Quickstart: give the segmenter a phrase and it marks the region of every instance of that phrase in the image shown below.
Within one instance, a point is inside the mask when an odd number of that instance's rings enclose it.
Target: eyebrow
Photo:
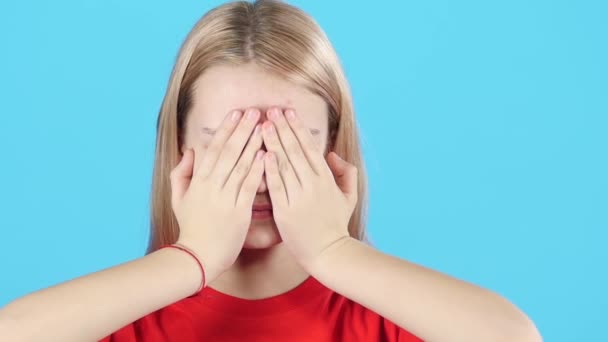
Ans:
[[[207,134],[213,134],[217,131],[216,130],[209,127],[202,127],[201,129],[202,133]],[[312,135],[317,135],[321,132],[320,131],[319,129],[312,128],[310,129],[309,129]]]

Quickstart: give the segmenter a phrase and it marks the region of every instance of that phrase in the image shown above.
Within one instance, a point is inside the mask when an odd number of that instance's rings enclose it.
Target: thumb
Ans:
[[[342,159],[339,155],[332,151],[328,154],[327,159],[328,165],[335,179],[336,183],[342,192],[346,195],[349,200],[356,202],[357,194],[358,176],[358,171],[355,166]]]
[[[184,195],[189,186],[193,172],[193,169],[194,153],[192,149],[186,149],[184,152],[180,161],[176,166],[170,173],[171,189],[172,194],[171,199],[173,208],[177,207],[176,206]]]

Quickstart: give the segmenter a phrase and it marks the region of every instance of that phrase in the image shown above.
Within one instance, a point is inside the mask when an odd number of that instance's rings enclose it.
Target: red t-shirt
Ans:
[[[254,300],[243,299],[222,293],[208,287],[204,289],[197,295],[190,296],[145,316],[104,338],[99,342],[166,341],[188,342],[193,341],[287,341],[294,342],[313,341],[317,342],[330,341],[372,341],[395,342],[418,342],[422,340],[372,311],[326,287],[311,276],[302,283],[288,292],[269,298]]]

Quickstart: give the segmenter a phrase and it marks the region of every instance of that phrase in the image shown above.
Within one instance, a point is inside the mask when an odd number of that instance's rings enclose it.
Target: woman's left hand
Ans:
[[[273,208],[273,216],[282,239],[301,265],[308,271],[325,249],[339,241],[349,238],[348,224],[357,202],[357,167],[343,160],[334,152],[329,153],[326,161],[322,149],[316,145],[311,134],[292,109],[288,109],[284,116],[281,109],[274,107],[267,112],[271,121],[264,122],[263,136],[267,152],[264,160],[267,185]]]

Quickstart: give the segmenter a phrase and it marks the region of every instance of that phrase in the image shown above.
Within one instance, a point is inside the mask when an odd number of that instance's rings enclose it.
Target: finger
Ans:
[[[266,180],[267,186],[271,199],[273,207],[281,208],[282,207],[287,207],[289,202],[289,198],[283,183],[283,181],[279,172],[278,164],[276,156],[273,152],[267,152],[264,158],[264,165],[266,176]]]
[[[358,168],[342,159],[339,155],[332,151],[328,154],[327,163],[335,179],[337,185],[349,200],[356,202],[358,182]]]
[[[239,190],[236,202],[236,206],[242,208],[252,208],[255,197],[264,172],[264,151],[259,150],[256,154],[252,165],[246,177],[243,181]]]
[[[293,167],[295,173],[301,184],[307,183],[306,181],[314,172],[306,157],[298,140],[282,112],[280,108],[273,108],[268,111],[268,116],[275,125],[277,133],[287,159]]]
[[[194,158],[194,152],[190,149],[186,149],[180,161],[175,168],[171,171],[170,175],[170,179],[172,198],[171,196],[172,207],[176,208],[178,203],[184,195],[188,188],[191,181],[192,174],[192,170]]]
[[[324,160],[323,151],[317,146],[312,135],[309,130],[295,113],[295,110],[291,109],[287,109],[285,112],[286,119],[299,142],[304,154],[306,157],[311,168],[315,173],[320,174],[323,169],[324,165],[323,166]]]
[[[222,186],[234,167],[241,154],[259,119],[260,111],[254,107],[246,111],[238,126],[230,137],[226,142],[223,147],[215,166],[211,172],[211,176],[218,180]]]
[[[276,160],[278,173],[281,178],[284,185],[289,193],[294,193],[297,189],[301,188],[301,184],[296,175],[283,149],[278,136],[276,133],[276,129],[271,121],[266,121],[263,125],[263,135],[266,148],[268,152],[273,152],[274,158]]]
[[[234,190],[239,189],[244,179],[248,174],[254,160],[256,152],[260,149],[263,141],[261,131],[261,124],[257,124],[252,135],[251,135],[243,152],[237,163],[224,182],[224,188]]]
[[[225,117],[214,135],[212,140],[203,154],[204,147],[197,145],[195,147],[196,156],[201,156],[201,160],[195,171],[195,176],[197,177],[204,178],[209,175],[215,165],[224,145],[229,138],[230,137],[240,121],[242,114],[240,110],[235,110]]]

